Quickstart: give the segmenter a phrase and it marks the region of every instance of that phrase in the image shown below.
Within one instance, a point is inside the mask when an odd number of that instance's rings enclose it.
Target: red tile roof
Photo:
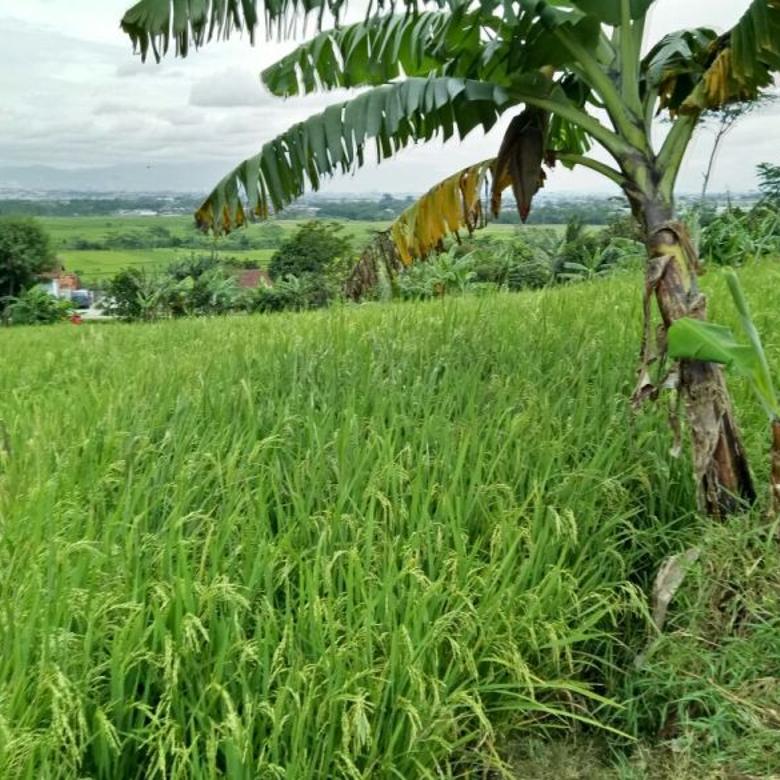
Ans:
[[[266,286],[273,286],[270,277],[266,271],[262,269],[248,269],[239,273],[237,279],[240,287],[246,289],[256,289],[262,284]]]

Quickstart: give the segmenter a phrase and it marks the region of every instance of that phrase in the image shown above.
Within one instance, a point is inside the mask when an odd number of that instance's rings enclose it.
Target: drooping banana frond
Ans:
[[[201,229],[224,233],[244,224],[247,218],[242,196],[246,197],[250,211],[260,218],[265,218],[271,209],[279,210],[303,194],[307,185],[316,191],[322,177],[331,175],[339,170],[345,172],[363,165],[366,142],[375,140],[378,160],[385,159],[412,142],[427,141],[440,134],[445,140],[457,132],[461,139],[479,125],[487,132],[495,123],[499,115],[513,104],[507,92],[497,85],[473,80],[446,78],[412,78],[404,81],[374,88],[349,101],[331,106],[322,113],[305,120],[266,144],[258,155],[245,161],[224,178],[197,211],[196,220]]]
[[[713,58],[703,75],[699,86],[686,99],[681,106],[681,113],[697,113],[703,110],[721,107],[733,102],[756,99],[761,89],[772,84],[772,72],[780,69],[780,3],[772,0],[755,0],[737,25],[725,36],[717,40],[713,46]]]
[[[121,22],[121,28],[131,39],[135,47],[145,60],[150,49],[157,60],[167,52],[173,38],[176,54],[186,56],[191,46],[197,47],[215,37],[228,37],[233,32],[246,31],[252,40],[261,18],[257,0],[140,0],[126,12]],[[303,9],[302,0],[288,0],[285,4]],[[266,15],[274,19],[274,13],[266,4]]]
[[[547,131],[550,116],[545,112],[535,108],[526,108],[522,113],[512,119],[502,142],[496,162],[491,198],[491,208],[493,215],[497,217],[500,212],[502,191],[509,185],[513,190],[521,220],[526,221],[530,211],[532,198],[543,185],[545,176],[542,165],[545,156]]]
[[[400,215],[390,227],[390,235],[404,265],[409,266],[414,259],[423,258],[441,245],[444,238],[464,228],[470,232],[480,226],[483,216],[480,194],[482,186],[488,176],[492,176],[496,160],[491,158],[461,170],[437,184]]]
[[[780,70],[780,0],[754,0],[735,26],[721,37],[708,27],[683,30],[665,36],[644,58],[641,69],[645,96],[660,98],[659,107],[670,111],[673,115],[679,113],[697,115],[706,110],[721,107],[732,103],[756,98],[762,89],[772,84],[773,72]]]
[[[651,94],[659,96],[659,109],[668,109],[674,113],[688,96],[706,71],[713,45],[717,38],[716,32],[708,28],[696,28],[671,33],[660,40],[645,57],[642,63],[643,84],[645,95]]]
[[[680,108],[684,112],[697,112],[704,109],[716,108],[736,101],[756,99],[760,90],[772,84],[773,72],[780,70],[780,0],[753,0],[748,9],[735,26],[719,40],[715,46],[714,59],[703,76],[701,88],[693,91]]]
[[[263,82],[273,94],[284,97],[343,87],[366,86],[386,83],[401,76],[426,76],[437,70],[437,75],[471,75],[464,73],[440,72],[455,59],[465,61],[464,52],[478,50],[480,30],[477,15],[434,11],[411,15],[396,15],[371,19],[341,28],[322,32],[262,72]]]
[[[345,0],[139,0],[124,15],[121,26],[145,59],[151,49],[157,60],[168,51],[173,39],[176,55],[186,56],[192,46],[198,47],[215,38],[228,38],[231,34],[245,32],[253,39],[257,28],[264,18],[267,30],[274,30],[282,37],[293,37],[298,27],[297,22],[312,16],[316,17],[316,28],[321,29],[324,20],[337,22],[347,4]],[[445,5],[443,0],[373,0],[369,7],[371,17],[394,12],[399,6],[409,13],[417,13],[420,7],[427,4],[439,8]],[[448,0],[446,4],[452,11],[468,5],[469,0]],[[487,0],[483,7],[487,15],[491,13],[491,2]]]
[[[383,230],[376,234],[363,251],[360,258],[353,268],[344,284],[344,293],[348,298],[357,301],[376,290],[382,276],[389,280],[396,276],[405,267],[400,259],[397,248],[392,239],[389,230]]]
[[[438,183],[399,216],[388,229],[378,232],[365,248],[346,281],[343,289],[348,298],[359,300],[375,290],[382,275],[390,280],[416,259],[423,259],[432,251],[441,247],[444,238],[464,228],[470,232],[484,224],[480,192],[485,181],[492,176],[496,160],[492,158],[468,167]]]

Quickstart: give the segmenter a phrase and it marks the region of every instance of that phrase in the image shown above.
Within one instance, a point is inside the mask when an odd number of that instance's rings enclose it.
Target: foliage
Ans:
[[[272,287],[261,286],[251,295],[248,301],[248,310],[264,313],[286,311],[290,310],[297,311],[320,308],[327,305],[334,295],[324,276],[315,274],[305,274],[300,277],[289,275],[276,281]]]
[[[243,308],[245,301],[234,276],[217,263],[195,259],[172,265],[164,274],[148,274],[138,269],[126,269],[115,276],[107,286],[104,307],[106,312],[125,320],[151,320],[156,318],[216,314],[224,314]]]
[[[541,2],[507,6],[498,14],[494,3],[457,2],[432,9],[404,0],[407,13],[395,14],[395,3],[374,3],[362,23],[322,29],[329,12],[338,20],[342,0],[320,0],[305,5],[304,14],[315,13],[317,34],[262,73],[270,92],[282,97],[347,87],[369,87],[350,100],[333,105],[265,144],[260,152],[227,174],[195,213],[199,225],[220,235],[246,224],[249,214],[264,219],[302,195],[307,186],[317,190],[323,178],[364,165],[366,148],[374,145],[380,162],[413,142],[467,135],[477,126],[489,130],[503,111],[516,110],[490,171],[493,181],[493,211],[499,214],[499,192],[511,185],[522,221],[527,218],[533,195],[544,183],[542,163],[589,167],[622,187],[636,216],[646,219],[651,201],[670,210],[676,177],[697,122],[708,113],[738,111],[729,106],[755,101],[780,67],[780,7],[772,0],[754,0],[731,30],[720,36],[707,29],[684,30],[665,36],[643,57],[643,35],[652,0]],[[259,21],[257,5],[224,0],[211,6],[141,0],[127,12],[121,24],[144,58],[151,51],[158,60],[174,38],[177,52],[186,57],[189,47],[239,28],[253,33]],[[410,214],[392,234],[404,264],[439,247],[446,233],[470,225],[475,199],[456,192],[458,174],[436,186]],[[297,2],[265,4],[266,21],[275,20],[280,30],[301,11]],[[652,118],[666,108],[674,125],[658,151],[653,148]],[[595,140],[611,155],[615,167],[587,155]],[[604,123],[596,109],[608,115]]]
[[[780,557],[773,528],[756,515],[745,515],[724,524],[695,525],[680,542],[700,549],[699,560],[688,570],[663,634],[653,637],[641,669],[628,677],[624,695],[627,709],[621,724],[633,733],[657,735],[657,757],[673,754],[680,764],[688,763],[687,771],[672,776],[681,778],[703,777],[772,777],[780,763],[780,744],[777,739],[777,717],[780,710],[780,689],[777,672],[780,665]]]
[[[589,231],[576,219],[571,221],[563,238],[554,233],[536,231],[519,233],[511,240],[500,241],[479,237],[452,246],[429,261],[412,266],[397,278],[401,297],[409,299],[425,299],[455,292],[478,291],[485,285],[511,290],[540,289],[555,283],[577,281],[606,276],[620,269],[639,268],[644,255],[644,246],[635,240],[614,237],[614,230]]]
[[[551,268],[547,256],[537,248],[536,242],[522,238],[518,235],[511,241],[498,242],[481,239],[473,242],[473,267],[477,281],[488,283],[514,290],[530,287],[534,289],[544,287],[551,279]]]
[[[271,258],[269,273],[272,279],[281,280],[288,276],[320,275],[325,276],[343,271],[345,265],[350,266],[353,258],[351,239],[345,234],[344,225],[337,223],[312,220],[302,225],[297,232],[283,243]]]
[[[737,209],[728,209],[708,220],[702,231],[700,250],[702,259],[707,263],[730,266],[739,266],[752,259],[758,259],[780,251],[780,209],[761,203],[748,212]]]
[[[581,238],[576,242],[567,243],[563,248],[557,278],[563,281],[581,281],[606,276],[621,268],[638,268],[644,259],[644,245],[629,239],[612,238],[604,244],[594,246],[592,242],[584,242]]]
[[[227,271],[222,267],[215,267],[203,273],[194,279],[189,298],[189,313],[202,314],[226,314],[244,307],[244,298],[235,276]]]
[[[106,290],[106,297],[103,303],[106,313],[111,314],[125,320],[141,319],[143,314],[142,299],[143,292],[147,285],[146,275],[140,269],[127,269],[117,274],[109,283]]]
[[[206,273],[221,267],[220,261],[213,255],[204,255],[198,256],[192,255],[190,258],[170,264],[167,270],[168,274],[178,281],[190,277],[197,279]]]
[[[767,163],[762,163],[758,167],[759,188],[765,200],[777,207],[780,203],[780,166]]]
[[[414,259],[427,257],[433,250],[443,248],[443,239],[449,234],[455,234],[464,227],[471,233],[484,219],[480,197],[483,185],[495,166],[497,160],[489,159],[464,169],[440,182],[404,211],[391,225],[390,234],[396,246],[397,252],[404,265],[409,266]],[[497,196],[500,205],[500,191]]]
[[[633,416],[625,391],[637,337],[635,279],[616,275],[592,287],[574,285],[515,295],[449,296],[431,303],[362,306],[293,315],[170,321],[150,328],[111,327],[75,340],[67,328],[9,331],[0,374],[0,507],[4,541],[0,552],[0,640],[5,650],[0,668],[0,774],[12,777],[259,777],[285,773],[296,778],[481,776],[499,768],[505,752],[537,735],[589,733],[571,720],[585,717],[653,742],[668,722],[671,748],[732,774],[766,777],[777,760],[778,545],[752,516],[717,525],[698,519],[685,465],[665,457],[672,436],[659,433],[656,417]],[[662,558],[697,543],[703,553],[670,608],[667,633],[659,637],[646,622],[644,595]],[[777,308],[765,292],[780,283],[778,265],[764,263],[742,277],[757,320],[770,333],[780,328]],[[742,419],[751,452],[764,450],[763,422],[749,413]],[[713,307],[722,309],[726,298],[719,274],[713,274]],[[642,669],[632,660],[654,638]],[[613,735],[612,753],[634,749]],[[774,366],[780,357],[774,341],[766,346]],[[595,691],[619,702],[617,708],[592,697]]]
[[[607,215],[605,219],[605,226],[600,233],[605,241],[613,239],[626,239],[636,242],[643,242],[645,238],[644,230],[635,217],[630,214],[612,212]],[[592,217],[588,216],[585,224],[602,224],[598,221],[594,221]],[[566,222],[570,221],[572,217],[568,216]]]
[[[19,296],[7,298],[3,318],[9,325],[23,325],[52,324],[66,319],[73,309],[70,301],[57,298],[44,290],[37,287],[31,287]]]
[[[470,255],[460,256],[454,251],[440,253],[429,262],[414,265],[398,277],[398,288],[401,298],[409,300],[419,300],[466,292],[471,287],[476,275],[472,268],[472,259]]]
[[[766,353],[750,313],[747,302],[736,274],[732,271],[727,271],[726,278],[733,302],[740,318],[741,327],[748,339],[748,344],[737,343],[731,330],[727,327],[690,318],[683,318],[674,323],[669,331],[669,356],[675,359],[694,359],[722,364],[731,369],[747,380],[752,390],[771,420],[780,419],[780,397],[776,393]]]
[[[19,296],[33,284],[42,273],[55,269],[56,259],[47,233],[37,221],[31,218],[15,217],[0,217],[0,301],[7,297]]]

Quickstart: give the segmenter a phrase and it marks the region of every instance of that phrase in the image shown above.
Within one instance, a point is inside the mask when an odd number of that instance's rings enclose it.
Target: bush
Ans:
[[[281,280],[291,275],[300,278],[307,275],[316,274],[327,276],[352,260],[352,249],[350,240],[343,235],[344,226],[336,223],[311,221],[304,225],[273,254],[268,271],[273,280]]]
[[[745,212],[738,208],[726,210],[710,221],[702,231],[700,250],[701,257],[704,262],[717,265],[740,266],[749,260],[780,251],[780,211],[767,203],[760,203],[749,212]]]
[[[130,268],[122,271],[111,280],[106,289],[106,297],[103,304],[105,312],[126,320],[134,320],[141,319],[144,313],[144,309],[142,304],[143,294],[149,284],[144,272],[136,268]]]
[[[230,274],[222,267],[215,267],[203,273],[194,279],[190,294],[190,311],[200,314],[225,314],[242,307],[242,292],[235,277]]]
[[[398,277],[398,292],[403,300],[420,300],[464,292],[471,287],[476,275],[472,267],[474,258],[472,253],[460,257],[458,247],[454,247],[448,252],[444,252],[427,261],[415,264]]]
[[[689,568],[674,601],[663,632],[655,635],[644,651],[641,667],[628,675],[622,697],[627,706],[619,727],[640,734],[658,734],[674,745],[675,751],[702,766],[689,777],[774,777],[780,762],[780,742],[777,737],[780,692],[777,671],[780,666],[780,556],[774,530],[755,515],[731,518],[726,524],[708,524],[688,535],[687,544],[701,550],[698,560]]]
[[[212,255],[196,255],[193,253],[188,259],[176,262],[169,265],[167,269],[167,274],[177,280],[182,280],[189,276],[195,279],[208,272],[212,271],[220,266],[220,261]]]
[[[209,258],[194,259],[172,265],[164,275],[148,276],[138,269],[127,269],[112,279],[106,291],[107,295],[104,307],[107,312],[125,320],[155,319],[161,317],[177,317],[195,315],[224,314],[245,307],[245,301],[236,279],[220,265]]]
[[[48,234],[36,220],[30,218],[8,217],[0,217],[0,300],[17,295],[30,288],[41,274],[55,268],[56,260]]]
[[[290,275],[279,281],[272,287],[260,287],[253,294],[248,303],[249,311],[266,313],[290,310],[302,310],[320,308],[326,306],[332,298],[332,292],[327,283],[321,276],[309,274],[301,277]]]
[[[70,301],[64,299],[60,299],[37,287],[33,287],[17,298],[11,298],[5,309],[4,318],[10,325],[52,324],[67,319],[72,309]]]

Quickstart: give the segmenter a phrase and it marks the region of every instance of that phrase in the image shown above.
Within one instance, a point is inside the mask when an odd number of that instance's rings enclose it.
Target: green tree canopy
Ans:
[[[41,274],[54,269],[57,263],[48,235],[42,226],[32,218],[16,217],[0,217],[0,299],[19,295],[35,283]]]
[[[308,274],[323,275],[342,261],[351,259],[352,255],[351,241],[343,234],[343,226],[336,223],[311,221],[301,226],[298,231],[281,245],[271,258],[268,272],[273,280],[280,280],[289,275],[300,277]]]

